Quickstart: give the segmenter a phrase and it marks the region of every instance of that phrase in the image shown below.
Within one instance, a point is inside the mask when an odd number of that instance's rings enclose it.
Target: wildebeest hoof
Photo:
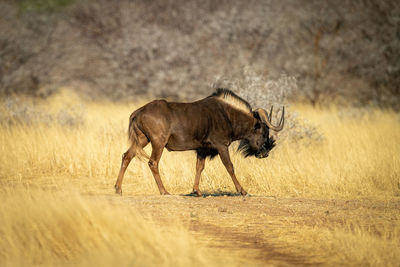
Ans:
[[[166,191],[162,192],[159,193],[162,195],[170,195],[170,193]]]
[[[198,197],[202,197],[203,196],[201,192],[202,191],[196,190],[192,190],[194,191],[190,194],[193,194],[197,196]]]
[[[115,193],[121,195],[122,195],[122,189],[119,187],[115,186]]]
[[[242,196],[246,196],[249,194],[243,189],[242,190],[241,188],[240,193]]]

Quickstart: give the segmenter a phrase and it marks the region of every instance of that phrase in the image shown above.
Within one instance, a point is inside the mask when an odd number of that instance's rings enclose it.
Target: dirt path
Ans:
[[[203,198],[199,198],[188,196],[136,196],[110,197],[110,201],[116,204],[120,202],[128,203],[144,216],[161,225],[174,225],[178,222],[191,231],[198,240],[210,247],[220,249],[218,253],[226,254],[226,256],[235,255],[244,263],[250,262],[254,265],[315,265],[323,262],[312,255],[299,255],[288,253],[280,233],[284,232],[287,238],[291,238],[289,233],[296,234],[293,229],[297,226],[303,227],[305,226],[326,228],[343,227],[348,221],[357,222],[371,228],[384,221],[399,224],[397,215],[400,210],[400,199],[388,201],[356,200],[347,201],[343,200],[319,200],[296,198],[254,197],[227,196],[222,194],[218,196],[210,196]],[[381,219],[376,221],[376,217]]]

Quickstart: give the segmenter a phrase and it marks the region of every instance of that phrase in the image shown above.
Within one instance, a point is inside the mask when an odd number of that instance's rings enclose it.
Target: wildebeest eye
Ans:
[[[261,126],[261,124],[257,122],[254,127],[255,130],[259,129]]]

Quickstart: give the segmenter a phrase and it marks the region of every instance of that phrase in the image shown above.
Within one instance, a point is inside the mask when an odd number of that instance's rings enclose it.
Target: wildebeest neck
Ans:
[[[252,113],[247,113],[243,111],[230,106],[231,105],[225,104],[224,105],[224,110],[232,128],[232,135],[233,141],[242,139],[248,135],[249,133],[253,128],[257,120],[253,117]]]

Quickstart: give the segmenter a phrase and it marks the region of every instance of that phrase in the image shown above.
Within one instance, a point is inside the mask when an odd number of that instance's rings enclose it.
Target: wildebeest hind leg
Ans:
[[[197,156],[196,169],[196,173],[195,180],[193,188],[193,193],[195,193],[198,197],[202,196],[202,194],[200,190],[199,189],[199,185],[201,173],[203,171],[205,164],[205,158]]]
[[[152,153],[150,159],[148,163],[153,175],[161,195],[169,195],[164,186],[160,177],[159,171],[158,167],[161,156],[165,145],[162,145],[156,144],[152,142]]]
[[[122,155],[122,160],[120,169],[118,177],[115,185],[115,189],[117,194],[122,194],[122,183],[124,175],[125,172],[129,164],[136,154],[135,149],[136,149],[134,144],[132,144],[128,150]],[[147,145],[149,141],[148,141],[146,136],[142,134],[143,135],[138,136],[138,140],[139,144],[137,144],[143,148]]]
[[[122,156],[122,160],[119,174],[115,185],[115,189],[117,194],[122,194],[122,187],[121,189],[124,174],[131,160],[135,155],[135,154],[131,146]]]

